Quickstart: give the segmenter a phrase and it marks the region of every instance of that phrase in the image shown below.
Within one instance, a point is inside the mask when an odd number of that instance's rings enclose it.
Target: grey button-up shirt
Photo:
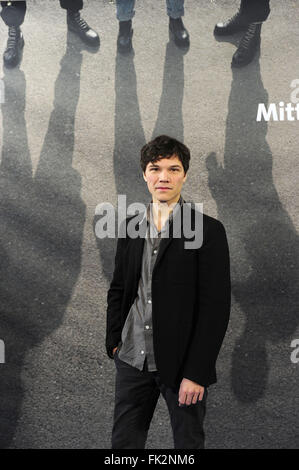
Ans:
[[[152,275],[163,233],[167,231],[168,226],[172,221],[173,215],[184,202],[181,196],[162,229],[158,231],[153,221],[152,204],[150,203],[147,209],[146,216],[148,222],[144,245],[140,280],[136,299],[131,307],[122,331],[121,342],[119,346],[118,357],[123,361],[140,370],[143,370],[145,358],[147,359],[147,366],[149,371],[157,371],[154,355],[152,319]]]

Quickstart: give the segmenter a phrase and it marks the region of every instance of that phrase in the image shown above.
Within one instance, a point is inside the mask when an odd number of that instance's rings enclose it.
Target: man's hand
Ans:
[[[179,406],[195,404],[198,402],[196,401],[201,401],[203,397],[205,388],[202,386],[188,379],[184,378],[183,379],[180,385],[179,394]]]
[[[114,347],[116,348],[113,348],[112,353],[113,353],[113,357],[118,347]]]

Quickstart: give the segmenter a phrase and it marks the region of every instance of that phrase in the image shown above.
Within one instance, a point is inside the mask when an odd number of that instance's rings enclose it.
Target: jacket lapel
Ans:
[[[162,238],[160,244],[158,253],[154,267],[153,271],[155,270],[157,266],[160,262],[164,255],[168,247],[172,240],[172,237],[170,233],[169,238]]]
[[[145,239],[145,235],[147,227],[147,220],[145,216],[139,224],[139,233],[142,235],[130,241],[134,244],[134,251],[133,249],[134,257],[134,267],[136,278],[139,282],[141,271],[142,261]],[[154,267],[154,271],[157,266],[161,261],[170,244],[173,240],[173,226],[177,227],[175,220],[176,218],[180,217],[181,237],[183,233],[182,230],[182,205],[175,215],[174,213],[172,224],[171,222],[168,236],[164,238],[162,236],[157,257]],[[183,199],[183,203],[185,202]]]
[[[130,242],[134,248],[133,250],[130,250],[130,256],[131,254],[133,258],[134,272],[134,276],[138,284],[141,273],[142,261],[145,239],[145,235],[147,227],[147,222],[146,218],[143,218],[141,222],[139,224],[139,230],[140,236],[134,239],[131,239]]]
[[[180,221],[181,235],[182,233],[182,205],[177,212],[178,213],[174,214],[172,223],[170,224],[169,233],[166,239],[162,237],[160,244],[158,253],[156,261],[154,266],[154,270],[155,270],[157,266],[161,261],[170,244],[173,240],[173,228],[177,226],[176,224],[176,220],[179,216],[180,217]]]

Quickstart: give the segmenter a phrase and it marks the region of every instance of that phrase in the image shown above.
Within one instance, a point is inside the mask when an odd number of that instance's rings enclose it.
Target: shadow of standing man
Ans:
[[[126,195],[128,205],[134,202],[148,203],[148,192],[141,173],[140,165],[135,163],[140,160],[140,150],[146,143],[145,134],[142,123],[137,92],[137,80],[134,62],[134,52],[125,56],[117,52],[116,56],[115,79],[115,135],[113,156],[114,166],[114,176],[117,195]],[[172,41],[166,44],[162,93],[156,123],[152,135],[152,139],[158,135],[163,134],[172,135],[183,143],[184,135],[184,130],[182,110],[184,90],[184,56],[187,51],[183,51],[177,48]],[[111,280],[116,244],[116,239],[108,238],[96,238],[98,250],[99,250],[102,268],[107,279]],[[96,216],[94,220],[94,227],[100,218]]]
[[[217,204],[219,218],[226,223],[232,258],[232,292],[244,315],[245,323],[242,333],[236,341],[232,358],[232,386],[234,394],[240,402],[248,403],[255,402],[264,396],[270,371],[270,359],[267,353],[267,343],[277,344],[282,341],[289,343],[298,324],[298,311],[297,307],[299,300],[298,279],[299,259],[299,239],[292,221],[282,204],[274,184],[272,171],[273,157],[266,138],[268,127],[267,122],[257,122],[256,117],[259,103],[268,104],[268,95],[263,85],[258,57],[246,70],[233,70],[233,77],[228,106],[224,160],[223,166],[218,165],[215,154],[211,154],[207,159],[210,190]],[[275,364],[276,369],[284,368],[283,357],[281,364]],[[238,328],[238,319],[234,319]]]
[[[3,125],[3,135],[2,158],[0,170],[0,190],[1,194],[0,213],[0,272],[1,322],[0,337],[4,338],[6,347],[6,364],[1,366],[0,396],[0,448],[10,447],[19,420],[24,393],[21,377],[27,353],[55,331],[61,324],[80,272],[81,262],[81,249],[85,216],[85,205],[81,198],[81,177],[72,165],[74,146],[74,133],[75,115],[80,93],[80,73],[82,61],[82,53],[71,45],[68,38],[67,50],[61,62],[61,68],[55,84],[54,108],[51,114],[36,173],[33,175],[25,118],[26,83],[24,73],[18,69],[5,74],[6,102],[2,105]],[[49,361],[49,368],[61,368],[61,364],[55,364],[55,349]],[[27,380],[34,380],[27,369]],[[46,419],[46,414],[38,417],[40,421]],[[29,438],[34,445],[34,436]]]

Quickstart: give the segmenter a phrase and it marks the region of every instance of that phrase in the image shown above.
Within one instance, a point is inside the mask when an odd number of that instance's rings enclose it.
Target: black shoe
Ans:
[[[119,52],[123,53],[127,53],[131,51],[132,49],[132,39],[133,33],[132,24],[132,20],[127,20],[129,21],[120,21],[119,24],[119,32],[117,40],[117,48]]]
[[[24,47],[24,40],[23,35],[19,27],[11,26],[9,29],[9,33],[8,37],[7,46],[3,56],[4,63],[6,67],[13,67],[17,66],[20,61],[23,47]]]
[[[251,62],[258,51],[260,46],[261,33],[261,29],[262,23],[251,23],[248,28],[241,41],[238,48],[234,54],[232,60],[232,67],[243,67]]]
[[[176,19],[174,19],[170,17],[169,20],[169,31],[174,40],[175,44],[179,47],[183,47],[184,48],[189,47],[190,43],[189,33],[188,32],[184,26],[183,22],[181,17]]]
[[[234,16],[224,23],[220,22],[215,25],[214,32],[215,35],[223,36],[227,35],[231,35],[239,32],[244,31],[248,28],[249,24],[245,17],[238,11]]]
[[[92,46],[98,47],[100,43],[100,39],[98,34],[92,29],[90,27],[87,23],[81,16],[79,11],[74,12],[70,10],[67,10],[67,21],[68,29],[73,32],[77,34],[83,41]]]

